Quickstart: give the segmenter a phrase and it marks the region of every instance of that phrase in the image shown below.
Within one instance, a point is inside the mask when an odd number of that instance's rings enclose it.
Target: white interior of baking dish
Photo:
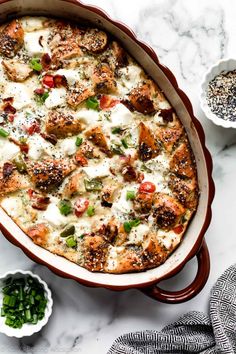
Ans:
[[[161,70],[149,56],[136,42],[114,25],[104,18],[89,10],[80,7],[75,4],[61,0],[11,0],[4,3],[0,4],[0,18],[1,22],[12,16],[21,16],[27,14],[31,15],[44,14],[50,16],[59,16],[74,20],[82,18],[92,21],[94,24],[104,28],[109,32],[113,34],[121,41],[128,51],[141,65],[146,71],[159,85],[176,111],[186,129],[196,160],[197,165],[200,190],[201,191],[198,209],[187,231],[181,244],[164,264],[154,269],[139,273],[117,275],[98,273],[92,273],[81,267],[59,256],[53,254],[34,244],[31,240],[7,215],[1,208],[0,211],[0,221],[18,242],[41,260],[66,273],[82,280],[99,284],[102,286],[115,286],[122,287],[143,285],[151,281],[158,280],[182,263],[194,246],[202,229],[206,217],[209,192],[207,169],[205,158],[197,132],[191,121],[190,115],[172,85]]]

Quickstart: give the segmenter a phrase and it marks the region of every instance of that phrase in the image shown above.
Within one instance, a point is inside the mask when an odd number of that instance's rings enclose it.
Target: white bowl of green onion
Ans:
[[[47,323],[52,311],[53,302],[50,290],[45,282],[38,276],[29,271],[16,270],[14,271],[10,271],[1,276],[0,277],[0,333],[6,334],[7,336],[19,338],[26,336],[30,336],[35,333],[40,331]]]

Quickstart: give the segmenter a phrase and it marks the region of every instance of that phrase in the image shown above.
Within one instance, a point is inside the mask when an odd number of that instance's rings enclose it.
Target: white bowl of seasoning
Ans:
[[[51,315],[52,311],[53,302],[51,292],[46,283],[37,275],[29,271],[17,270],[13,270],[15,271],[10,271],[0,276],[0,332],[10,337],[23,338],[21,337],[30,336],[39,331],[46,325]],[[26,323],[23,324],[21,328],[15,328],[11,327],[5,323],[7,316],[3,316],[2,310],[3,306],[3,297],[4,299],[3,288],[8,284],[15,284],[15,280],[16,281],[20,279],[25,279],[25,289],[22,296],[23,300],[25,297],[25,291],[30,288],[26,286],[28,283],[27,279],[33,279],[32,288],[33,290],[34,284],[38,285],[43,291],[45,299],[46,305],[42,319],[37,318],[37,322],[36,320]],[[38,306],[39,301],[33,305],[32,303],[32,308]],[[40,293],[35,291],[34,298]],[[30,314],[30,311],[27,311],[27,315],[33,316],[33,314]],[[14,311],[15,306],[11,307]],[[33,293],[30,291],[29,296]],[[25,312],[25,308],[21,313]],[[28,310],[32,309],[29,306]],[[24,303],[24,300],[21,301]]]
[[[226,128],[236,128],[236,60],[231,58],[223,59],[219,61],[208,70],[204,76],[200,89],[200,105],[207,118],[217,125]]]

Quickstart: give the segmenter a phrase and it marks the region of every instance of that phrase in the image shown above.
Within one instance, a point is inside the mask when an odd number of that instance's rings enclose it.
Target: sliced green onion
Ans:
[[[42,70],[42,66],[40,62],[40,58],[32,58],[30,62],[30,65],[32,69],[38,72],[40,72]]]
[[[86,179],[85,178],[84,183],[86,191],[101,191],[103,187],[103,186],[102,182],[94,178],[95,179],[89,179],[91,180]]]
[[[9,132],[8,132],[2,128],[0,128],[0,136],[5,138],[9,136]]]
[[[99,108],[99,103],[97,99],[95,98],[97,97],[91,97],[86,100],[86,104],[87,108],[95,110],[98,110]]]
[[[61,237],[67,237],[74,234],[75,232],[75,226],[73,225],[68,225],[60,234]]]
[[[135,199],[135,195],[136,195],[134,191],[127,191],[126,196],[126,200],[134,200]]]
[[[95,213],[95,208],[93,206],[89,206],[87,209],[87,215],[90,217],[94,215]]]
[[[77,242],[74,237],[75,236],[70,236],[66,239],[66,243],[68,247],[75,248],[77,246]]]
[[[75,143],[78,148],[82,143],[83,141],[83,138],[78,136],[76,139],[76,142]]]
[[[46,100],[49,96],[49,93],[47,91],[42,94],[39,94],[35,93],[34,96],[35,101],[40,105],[44,104]]]
[[[72,212],[72,205],[70,201],[68,200],[62,200],[61,202],[60,200],[59,206],[59,210],[61,214],[66,216]]]
[[[117,145],[113,145],[112,147],[111,145],[111,149],[114,154],[120,155],[124,155],[124,151],[122,150],[121,146]]]
[[[35,324],[44,317],[47,302],[43,286],[36,280],[31,277],[21,278],[13,280],[6,280],[3,287],[2,292],[4,294],[3,299],[1,311],[1,316],[5,318],[5,324],[14,328],[21,328],[24,323],[30,323]]]
[[[114,128],[113,128],[111,132],[113,133],[111,134],[119,134],[123,131],[122,130],[120,127],[116,127]]]
[[[124,230],[128,233],[130,232],[133,227],[137,227],[141,222],[139,219],[135,219],[135,220],[124,222],[123,227],[124,225]]]
[[[126,150],[128,147],[128,145],[125,139],[121,139],[122,144]]]

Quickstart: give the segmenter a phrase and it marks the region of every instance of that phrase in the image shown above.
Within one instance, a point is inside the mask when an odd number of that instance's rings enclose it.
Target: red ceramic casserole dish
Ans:
[[[16,225],[4,211],[0,208],[0,228],[5,237],[11,242],[19,247],[33,260],[45,265],[60,276],[71,278],[87,286],[103,287],[115,290],[123,290],[133,288],[140,289],[149,296],[161,301],[174,303],[186,301],[196,295],[204,286],[208,278],[210,265],[208,250],[203,238],[211,220],[211,205],[214,194],[214,184],[211,176],[212,170],[212,161],[209,153],[205,146],[205,139],[203,130],[199,122],[194,116],[192,107],[188,98],[179,88],[175,78],[169,69],[160,64],[155,52],[148,46],[137,39],[134,33],[122,23],[112,20],[101,9],[83,4],[75,0],[52,0],[48,1],[42,0],[1,0],[0,5],[0,21],[3,22],[13,17],[25,15],[43,15],[63,17],[68,19],[88,21],[98,27],[103,28],[119,39],[127,50],[146,71],[158,84],[164,92],[167,98],[175,109],[187,132],[196,160],[200,193],[200,198],[197,211],[180,245],[164,264],[156,268],[144,272],[127,274],[113,274],[93,273],[63,258],[53,254],[33,243],[31,239]],[[156,286],[157,283],[178,273],[189,260],[195,255],[198,259],[198,271],[193,283],[183,290],[176,292],[170,292],[162,290]]]

